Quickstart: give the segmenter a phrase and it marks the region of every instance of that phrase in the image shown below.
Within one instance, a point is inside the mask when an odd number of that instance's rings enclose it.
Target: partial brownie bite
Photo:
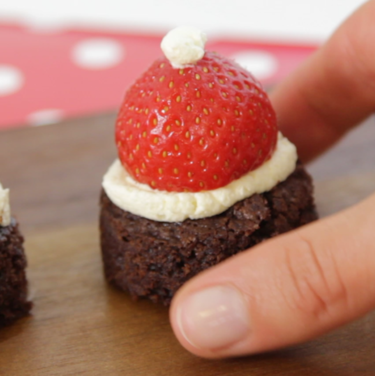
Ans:
[[[24,253],[23,244],[24,240],[20,232],[16,221],[13,218],[9,226],[0,226],[0,327],[8,324],[19,318],[28,315],[32,306],[31,302],[27,301],[27,283],[25,271],[27,264],[26,258]]]
[[[102,254],[106,279],[115,286],[130,293],[133,298],[145,298],[168,305],[177,289],[186,281],[198,273],[224,260],[265,240],[293,229],[317,219],[312,193],[313,189],[311,179],[300,162],[293,173],[283,182],[274,187],[271,191],[260,194],[256,194],[237,203],[221,214],[211,217],[174,223],[158,222],[135,215],[121,209],[112,203],[103,190],[101,194],[101,208],[100,221]]]

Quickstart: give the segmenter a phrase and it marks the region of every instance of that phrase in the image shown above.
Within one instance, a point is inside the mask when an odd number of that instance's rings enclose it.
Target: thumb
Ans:
[[[231,258],[199,275],[184,285],[174,298],[170,312],[172,327],[178,339],[185,348],[197,355],[210,358],[224,357],[256,353],[290,345],[310,339],[363,315],[375,307],[375,235],[373,229],[375,218],[375,195],[358,205],[340,213],[271,240]]]

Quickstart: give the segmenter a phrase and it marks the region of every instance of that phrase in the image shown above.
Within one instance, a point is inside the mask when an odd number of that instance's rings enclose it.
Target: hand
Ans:
[[[375,308],[375,194],[365,201],[347,210],[268,241],[236,256],[198,275],[183,286],[173,300],[170,312],[172,327],[178,339],[185,348],[197,355],[209,358],[215,358],[257,353],[297,343],[311,339],[361,316]],[[290,77],[277,88],[271,97],[280,121],[280,126],[284,134],[296,144],[302,159],[308,161],[324,151],[352,127],[370,115],[375,108],[375,0],[365,4],[344,23],[324,46],[320,49]]]

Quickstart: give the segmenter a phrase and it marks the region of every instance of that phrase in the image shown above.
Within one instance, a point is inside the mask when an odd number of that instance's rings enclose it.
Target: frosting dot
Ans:
[[[161,48],[164,54],[170,62],[173,67],[179,69],[195,63],[203,57],[205,52],[204,48],[207,38],[205,34],[198,29],[192,27],[188,27],[179,27],[172,30],[166,34],[161,43]]]

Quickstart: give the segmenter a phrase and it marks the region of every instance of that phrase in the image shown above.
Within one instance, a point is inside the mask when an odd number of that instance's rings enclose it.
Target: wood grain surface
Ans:
[[[147,302],[132,302],[127,295],[108,286],[103,279],[97,231],[98,199],[101,177],[115,156],[113,137],[113,113],[95,117],[76,120],[41,128],[26,128],[0,132],[0,178],[4,186],[11,187],[12,212],[17,215],[27,239],[26,245],[29,262],[28,273],[34,307],[32,315],[0,331],[0,375],[60,375],[256,375],[315,375],[375,375],[375,312],[350,325],[315,341],[274,353],[231,360],[211,361],[200,359],[186,352],[177,342],[169,326],[167,308]],[[315,180],[318,209],[321,215],[328,215],[357,202],[375,190],[375,128],[373,119],[356,130],[335,148],[309,167]]]

